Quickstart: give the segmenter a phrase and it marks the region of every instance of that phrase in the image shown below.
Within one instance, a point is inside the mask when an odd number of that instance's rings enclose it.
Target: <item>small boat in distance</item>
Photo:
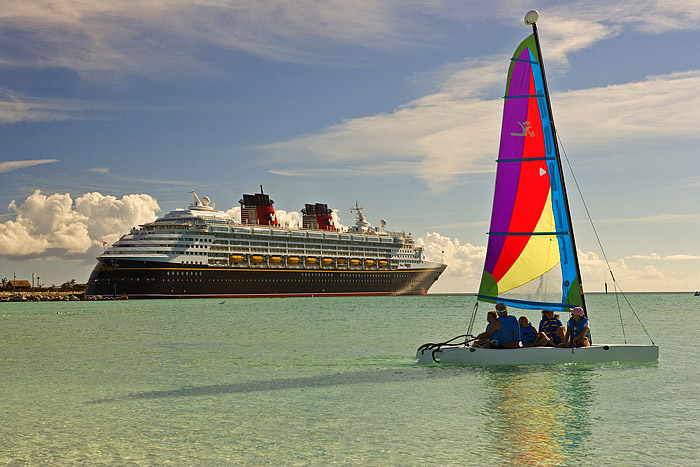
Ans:
[[[658,347],[653,345],[599,344],[579,348],[533,347],[510,349],[495,349],[470,346],[475,339],[472,330],[479,302],[494,303],[501,302],[509,307],[530,310],[547,309],[562,313],[580,307],[587,318],[587,313],[567,196],[536,24],[538,13],[533,10],[526,15],[525,24],[532,25],[533,33],[520,44],[512,58],[507,79],[494,199],[485,264],[478,296],[467,333],[442,343],[421,345],[416,354],[419,364],[442,363],[469,365],[503,365],[569,363],[632,362],[652,362],[658,360]]]

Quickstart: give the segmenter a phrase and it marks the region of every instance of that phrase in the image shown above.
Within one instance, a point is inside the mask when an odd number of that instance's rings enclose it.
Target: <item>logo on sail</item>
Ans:
[[[533,130],[529,121],[526,121],[522,122],[515,122],[517,123],[521,126],[522,132],[523,133],[511,133],[511,136],[529,136],[534,137],[535,135],[534,130]]]

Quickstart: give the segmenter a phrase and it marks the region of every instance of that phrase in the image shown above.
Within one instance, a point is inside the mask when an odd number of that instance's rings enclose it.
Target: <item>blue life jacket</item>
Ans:
[[[562,342],[557,333],[558,328],[563,325],[559,318],[559,315],[555,314],[552,319],[548,319],[545,317],[542,318],[539,325],[539,331],[544,333],[552,340],[554,344],[559,344]]]
[[[589,341],[590,344],[592,344],[589,320],[582,316],[577,325],[571,317],[567,324],[572,333],[572,340],[578,336],[582,333],[584,328],[589,327],[589,331],[586,333],[586,337]]]
[[[536,337],[536,332],[533,325],[530,322],[527,327],[520,326],[519,329],[521,341],[523,345],[531,345],[535,343]]]
[[[515,343],[520,341],[519,325],[516,318],[513,316],[509,316],[505,317],[499,317],[497,318],[501,325],[501,329],[495,331],[491,336],[491,338],[497,340],[498,344],[501,345]]]

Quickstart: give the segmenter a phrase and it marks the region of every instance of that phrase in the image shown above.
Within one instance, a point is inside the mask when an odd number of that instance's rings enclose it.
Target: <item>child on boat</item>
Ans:
[[[565,328],[559,318],[559,315],[555,315],[554,310],[542,310],[542,318],[539,324],[539,331],[545,334],[550,342],[549,346],[559,346],[564,342],[565,334]]]
[[[535,347],[551,345],[551,342],[544,332],[538,332],[530,322],[527,316],[522,316],[517,320],[520,328],[520,335],[522,347]]]
[[[587,347],[591,345],[590,324],[588,318],[586,318],[583,308],[579,307],[576,307],[571,310],[572,315],[567,324],[567,329],[565,339],[565,347]]]

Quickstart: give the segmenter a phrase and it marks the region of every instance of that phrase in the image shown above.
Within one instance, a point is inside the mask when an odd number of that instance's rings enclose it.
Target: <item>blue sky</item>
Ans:
[[[307,203],[323,202],[336,209],[343,225],[354,223],[350,208],[358,200],[373,223],[386,218],[389,229],[411,232],[426,249],[427,256],[450,264],[433,292],[473,292],[477,288],[485,252],[506,73],[513,50],[531,31],[521,19],[533,6],[540,11],[539,26],[557,128],[616,277],[625,291],[679,291],[700,289],[700,249],[698,245],[700,173],[700,53],[700,1],[546,1],[535,4],[516,1],[270,1],[198,0],[163,2],[154,0],[97,2],[6,0],[0,12],[0,277],[30,278],[34,272],[48,285],[72,278],[85,282],[104,241],[112,242],[131,227],[189,203],[189,188],[210,197],[219,209],[236,208],[242,193],[254,193],[262,183],[280,211],[297,212]],[[588,291],[601,290],[607,277],[605,263],[567,169],[584,284]]]

